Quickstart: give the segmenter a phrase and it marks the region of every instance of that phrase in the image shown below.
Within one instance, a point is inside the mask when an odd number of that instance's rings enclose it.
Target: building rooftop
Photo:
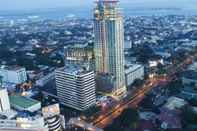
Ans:
[[[12,71],[16,71],[22,69],[24,67],[16,66],[6,66],[2,65],[1,67],[0,65],[0,69],[8,70]]]
[[[91,47],[87,44],[72,44],[74,45],[70,45],[64,46],[64,49],[80,49],[89,48]]]
[[[170,97],[167,102],[164,106],[166,108],[170,110],[180,109],[182,107],[188,103],[183,99],[176,97]]]
[[[39,103],[40,102],[32,99],[17,95],[11,95],[13,96],[9,96],[10,102],[11,104],[19,106],[23,108],[28,108],[34,105]]]
[[[68,65],[67,65],[64,67],[57,69],[59,71],[63,71],[68,74],[75,75],[81,75],[91,72],[91,69],[90,71],[88,65],[84,66],[86,65],[78,65],[74,64],[70,64]]]
[[[0,113],[0,119],[10,119],[14,118],[17,114],[17,112],[16,111],[11,109],[12,110],[8,110]]]
[[[190,65],[188,69],[191,70],[195,70],[193,71],[197,70],[197,61],[195,62],[191,65]]]
[[[191,86],[188,86],[184,87],[183,91],[187,92],[196,93],[197,95],[197,88]]]
[[[138,70],[137,69],[142,67],[142,65],[136,64],[126,64],[125,67],[125,73],[130,73],[132,71]]]
[[[180,111],[176,110],[169,110],[168,108],[162,107],[160,110],[161,112],[159,116],[158,115],[158,119],[162,122],[162,125],[161,126],[165,128],[178,129],[179,129],[183,126],[181,124]]]
[[[185,71],[183,76],[186,78],[191,79],[197,80],[197,72],[192,70],[187,70],[189,71]]]

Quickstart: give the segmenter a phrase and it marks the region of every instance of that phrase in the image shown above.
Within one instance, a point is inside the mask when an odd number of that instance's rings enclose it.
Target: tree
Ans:
[[[138,110],[132,108],[128,108],[126,109],[125,109],[119,117],[114,120],[114,121],[109,127],[105,128],[105,131],[127,131],[127,130],[129,131],[135,129],[136,129],[139,121],[139,115]]]
[[[168,89],[171,95],[175,95],[181,92],[181,90],[183,87],[182,81],[180,80],[175,80],[177,81],[173,81],[168,85]]]
[[[154,104],[153,106],[153,100],[154,96],[150,94],[146,95],[146,96],[144,100],[140,102],[140,106],[144,108],[149,109],[153,108]]]
[[[139,88],[137,87],[141,87],[144,83],[144,80],[138,79],[136,79],[133,83],[133,84],[128,87],[128,90],[132,89],[134,87]]]
[[[189,107],[187,107],[183,109],[182,112],[182,113],[181,117],[182,115],[183,125],[187,127],[188,125],[192,124],[196,124],[197,120],[197,114]]]
[[[189,100],[190,105],[195,106],[197,106],[197,99],[192,98],[194,99]]]
[[[124,110],[121,115],[120,114],[119,121],[120,121],[122,126],[128,128],[136,128],[137,126],[138,121],[139,119],[139,115],[137,110],[132,108],[127,108],[129,109]]]
[[[143,63],[147,63],[150,58],[151,58],[155,55],[153,50],[148,46],[146,45],[142,45],[144,46],[139,47],[136,52],[137,56],[138,55],[137,59],[138,57],[138,61],[139,61]]]

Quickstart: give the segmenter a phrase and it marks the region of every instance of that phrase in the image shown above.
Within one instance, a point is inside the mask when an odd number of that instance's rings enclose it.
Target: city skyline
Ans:
[[[38,130],[47,131],[134,131],[181,130],[196,131],[197,123],[197,76],[197,13],[196,0],[84,0],[40,0],[9,0],[5,1],[0,1],[0,131]]]
[[[0,10],[15,10],[34,9],[41,9],[52,8],[56,8],[65,7],[63,8],[74,7],[79,6],[83,8],[88,7],[90,7],[90,9],[93,5],[95,0],[86,0],[86,2],[85,2],[82,0],[73,0],[67,4],[67,0],[58,0],[54,1],[48,0],[44,0],[40,1],[36,0],[27,0],[29,1],[23,0],[8,0],[4,1],[0,1]],[[133,1],[127,0],[121,0],[120,2],[122,6],[128,6],[132,8],[137,7],[145,8],[162,7],[181,8],[192,9],[196,9],[195,5],[197,2],[194,0],[175,0],[171,1],[167,0],[131,0]],[[15,4],[10,4],[10,3],[14,3]]]

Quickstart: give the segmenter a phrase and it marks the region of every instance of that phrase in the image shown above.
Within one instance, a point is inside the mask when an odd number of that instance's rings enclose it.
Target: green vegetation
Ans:
[[[152,59],[154,55],[155,55],[153,51],[149,46],[145,45],[144,45],[140,47],[139,46],[136,50],[136,54],[139,55],[137,57],[138,61],[139,61],[143,63],[148,63],[148,61],[151,57]]]
[[[138,79],[136,79],[132,85],[130,85],[132,86],[128,88],[130,88],[134,87],[138,88],[142,86],[143,86],[144,82],[144,80]]]
[[[175,80],[177,81],[173,81],[167,85],[169,93],[172,95],[175,95],[180,93],[182,88],[183,88],[183,85],[181,80]]]
[[[125,109],[119,117],[115,119],[113,123],[111,125],[104,129],[106,131],[131,131],[137,128],[139,120],[139,115],[137,110],[132,108],[129,108]]]
[[[167,71],[165,69],[161,68],[159,70],[158,68],[157,74],[162,75],[167,73]]]
[[[197,113],[196,113],[189,107],[187,107],[183,109],[182,112],[182,116],[181,114],[182,118],[182,122],[184,129],[188,129],[191,128],[192,125],[196,125],[197,121]],[[190,130],[192,131],[192,129]]]
[[[91,107],[85,111],[84,111],[83,115],[84,113],[84,116],[88,117],[92,116],[101,111],[101,108],[97,106],[93,106]]]
[[[197,99],[193,98],[194,99],[189,100],[189,104],[192,106],[196,106],[197,108]]]

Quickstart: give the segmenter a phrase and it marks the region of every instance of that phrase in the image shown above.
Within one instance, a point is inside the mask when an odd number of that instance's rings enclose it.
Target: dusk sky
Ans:
[[[90,7],[94,4],[92,3],[96,0],[0,0],[0,10],[7,10],[26,9],[45,8],[49,8],[64,7],[68,7],[79,6],[83,8],[88,6]],[[197,0],[120,0],[122,5],[126,5],[132,7],[132,8],[139,7],[172,7],[189,8],[197,8],[196,6],[197,4]]]

